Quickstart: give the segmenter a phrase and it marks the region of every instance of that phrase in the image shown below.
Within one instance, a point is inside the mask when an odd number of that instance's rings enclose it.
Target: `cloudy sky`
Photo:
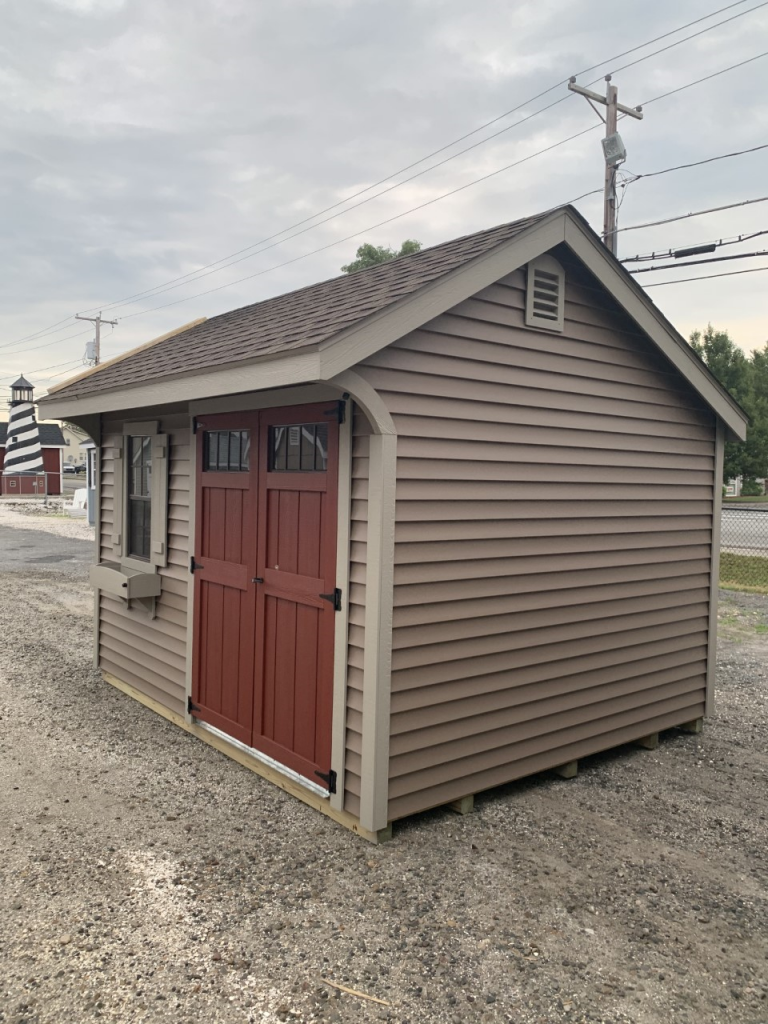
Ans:
[[[413,237],[426,245],[545,209],[602,186],[601,124],[586,102],[557,83],[596,64],[578,80],[586,85],[614,70],[621,103],[648,103],[644,121],[623,120],[620,127],[629,154],[624,171],[640,174],[768,143],[768,55],[651,104],[656,97],[768,51],[768,3],[685,0],[606,5],[602,0],[283,0],[0,0],[0,199],[2,210],[0,389],[22,370],[42,390],[78,369],[91,330],[71,315],[101,308],[119,326],[103,330],[104,359],[184,323],[335,275],[363,241],[392,245]],[[623,227],[768,195],[768,150],[628,184],[619,219]],[[768,271],[655,288],[649,293],[684,334],[711,321],[748,350],[768,342]],[[768,229],[768,202],[619,236],[622,257]],[[767,265],[766,258],[642,275],[645,283]],[[600,195],[583,198],[577,206],[597,229],[602,222]],[[470,183],[592,127],[591,131],[476,184]],[[398,172],[495,118],[495,123],[407,171]],[[768,234],[717,254],[768,249]],[[618,55],[706,15],[712,16],[626,56]],[[480,145],[432,170],[428,168],[478,141]],[[466,184],[459,193],[408,212]],[[698,37],[649,56],[696,32]]]

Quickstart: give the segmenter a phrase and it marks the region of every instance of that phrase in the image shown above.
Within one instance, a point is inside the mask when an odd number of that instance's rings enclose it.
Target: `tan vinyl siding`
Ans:
[[[352,484],[354,499],[352,503],[350,542],[350,574],[347,703],[344,809],[357,816],[360,810],[362,731],[363,683],[367,523],[369,425],[364,415],[355,407],[352,434]]]
[[[160,419],[160,432],[168,433],[170,446],[169,466],[168,565],[158,570],[163,579],[161,596],[156,600],[156,616],[152,620],[140,607],[129,609],[124,602],[104,594],[100,596],[99,661],[102,668],[179,714],[185,712],[188,567],[189,563],[190,447],[189,419],[185,414],[174,414]],[[122,436],[123,419],[109,419],[104,422],[101,455],[101,559],[110,560],[114,557],[112,543],[112,523],[119,510],[114,509],[114,470],[113,447]]]
[[[565,325],[562,335],[524,328],[524,271],[518,271],[370,358],[359,371],[382,396],[399,430],[391,721],[389,816],[392,820],[703,715],[706,678],[714,464],[714,417],[681,377],[566,252],[555,252],[566,272]],[[364,483],[353,478],[353,504],[365,505]]]

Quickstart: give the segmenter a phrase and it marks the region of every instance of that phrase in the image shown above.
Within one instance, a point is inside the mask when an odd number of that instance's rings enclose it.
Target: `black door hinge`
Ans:
[[[332,604],[335,611],[342,611],[342,592],[340,588],[336,588],[332,593],[324,594],[320,594],[319,597],[324,600],[328,601]]]
[[[189,569],[190,573],[194,573],[198,569],[202,569],[205,567],[199,563],[195,560],[194,556],[190,556],[190,564]]]
[[[190,715],[200,710],[199,706],[193,703],[191,696],[188,696],[187,705],[187,710]]]
[[[332,769],[325,773],[319,771],[315,771],[315,775],[319,777],[327,785],[329,794],[335,794],[336,792],[337,773]]]
[[[345,421],[346,399],[342,399],[337,402],[330,409],[324,410],[323,415],[327,417],[336,417],[338,423],[342,425]]]

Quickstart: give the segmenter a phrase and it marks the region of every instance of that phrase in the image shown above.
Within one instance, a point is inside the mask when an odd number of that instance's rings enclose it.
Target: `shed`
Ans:
[[[62,470],[62,453],[65,445],[65,441],[60,426],[55,424],[40,423],[38,427],[43,463],[43,473],[45,477],[45,489],[41,492],[49,495],[60,495],[62,490],[61,486]],[[2,472],[4,461],[8,426],[7,422],[0,422],[0,472]],[[30,490],[23,493],[31,494],[39,492]]]
[[[465,805],[474,793],[679,725],[697,723],[712,709],[723,441],[745,437],[745,415],[573,207],[566,207],[450,241],[404,258],[196,322],[55,387],[41,403],[47,414],[81,424],[99,446],[95,658],[107,681],[369,839],[385,838],[394,820],[443,804]]]

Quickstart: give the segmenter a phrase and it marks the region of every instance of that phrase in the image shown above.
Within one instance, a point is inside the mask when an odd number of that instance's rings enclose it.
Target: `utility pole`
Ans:
[[[101,358],[101,344],[100,329],[102,322],[113,326],[117,325],[118,321],[103,320],[100,311],[98,317],[93,318],[77,315],[74,318],[88,321],[94,323],[95,327],[94,360],[94,365],[99,365]]]
[[[642,107],[631,108],[618,103],[618,88],[611,84],[611,75],[606,75],[605,80],[607,84],[605,97],[576,84],[574,77],[569,80],[568,89],[584,96],[605,124],[606,128],[603,144],[605,160],[603,241],[607,248],[616,256],[617,199],[616,192],[616,179],[618,166],[626,159],[626,151],[617,130],[618,111],[639,120],[643,118]],[[605,118],[593,104],[598,103],[606,107]]]

